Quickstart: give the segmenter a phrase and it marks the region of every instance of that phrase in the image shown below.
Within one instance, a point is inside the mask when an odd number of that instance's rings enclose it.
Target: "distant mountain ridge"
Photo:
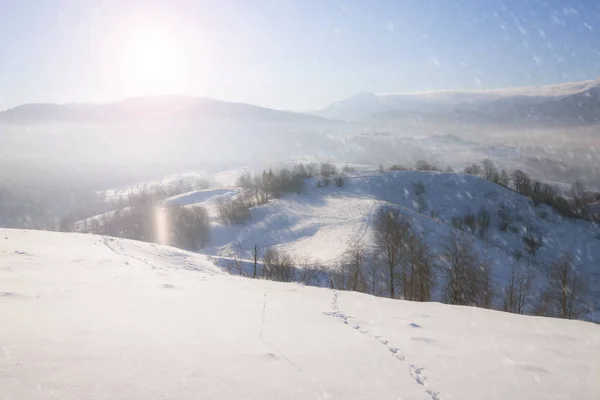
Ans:
[[[376,94],[368,92],[363,92],[351,97],[334,103],[312,113],[323,117],[343,120],[377,122],[404,121],[408,120],[417,121],[423,118],[442,123],[453,121],[464,123],[524,124],[531,123],[554,124],[591,124],[600,123],[600,79],[543,86],[535,86],[485,90],[447,90],[404,93]]]
[[[22,105],[0,112],[0,122],[9,123],[66,122],[92,122],[149,119],[214,119],[300,122],[328,122],[323,118],[318,116],[302,114],[288,111],[281,111],[243,103],[237,103],[199,97],[183,96],[153,96],[132,98],[110,103],[93,104],[85,103],[77,104],[31,103]]]

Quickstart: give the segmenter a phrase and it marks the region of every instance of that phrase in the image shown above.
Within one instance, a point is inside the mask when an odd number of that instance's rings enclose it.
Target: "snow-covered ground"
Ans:
[[[600,328],[592,323],[515,315],[481,309],[376,298],[362,294],[240,278],[224,274],[203,256],[164,246],[91,235],[0,229],[0,397],[13,400],[30,399],[373,399],[577,399],[600,399]]]

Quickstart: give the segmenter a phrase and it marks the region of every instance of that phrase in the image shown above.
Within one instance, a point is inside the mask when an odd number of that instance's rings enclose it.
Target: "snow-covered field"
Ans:
[[[91,235],[0,229],[0,398],[12,399],[347,399],[575,399],[600,399],[600,327],[591,323],[515,315],[481,309],[376,298],[362,294],[240,278],[224,274],[203,256],[163,246]]]

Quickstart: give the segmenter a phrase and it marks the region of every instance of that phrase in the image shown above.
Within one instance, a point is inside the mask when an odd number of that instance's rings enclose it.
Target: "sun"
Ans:
[[[134,88],[139,92],[147,94],[156,94],[180,92],[185,89],[186,68],[183,52],[179,43],[174,36],[158,29],[146,29],[134,30],[129,36],[124,56],[125,60],[126,77],[129,86]]]

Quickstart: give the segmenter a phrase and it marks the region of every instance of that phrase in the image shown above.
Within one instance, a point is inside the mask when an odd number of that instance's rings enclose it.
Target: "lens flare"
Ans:
[[[169,244],[169,238],[168,231],[169,233],[168,221],[168,217],[166,209],[162,207],[158,206],[155,211],[155,236],[160,244],[164,244],[165,245]]]

